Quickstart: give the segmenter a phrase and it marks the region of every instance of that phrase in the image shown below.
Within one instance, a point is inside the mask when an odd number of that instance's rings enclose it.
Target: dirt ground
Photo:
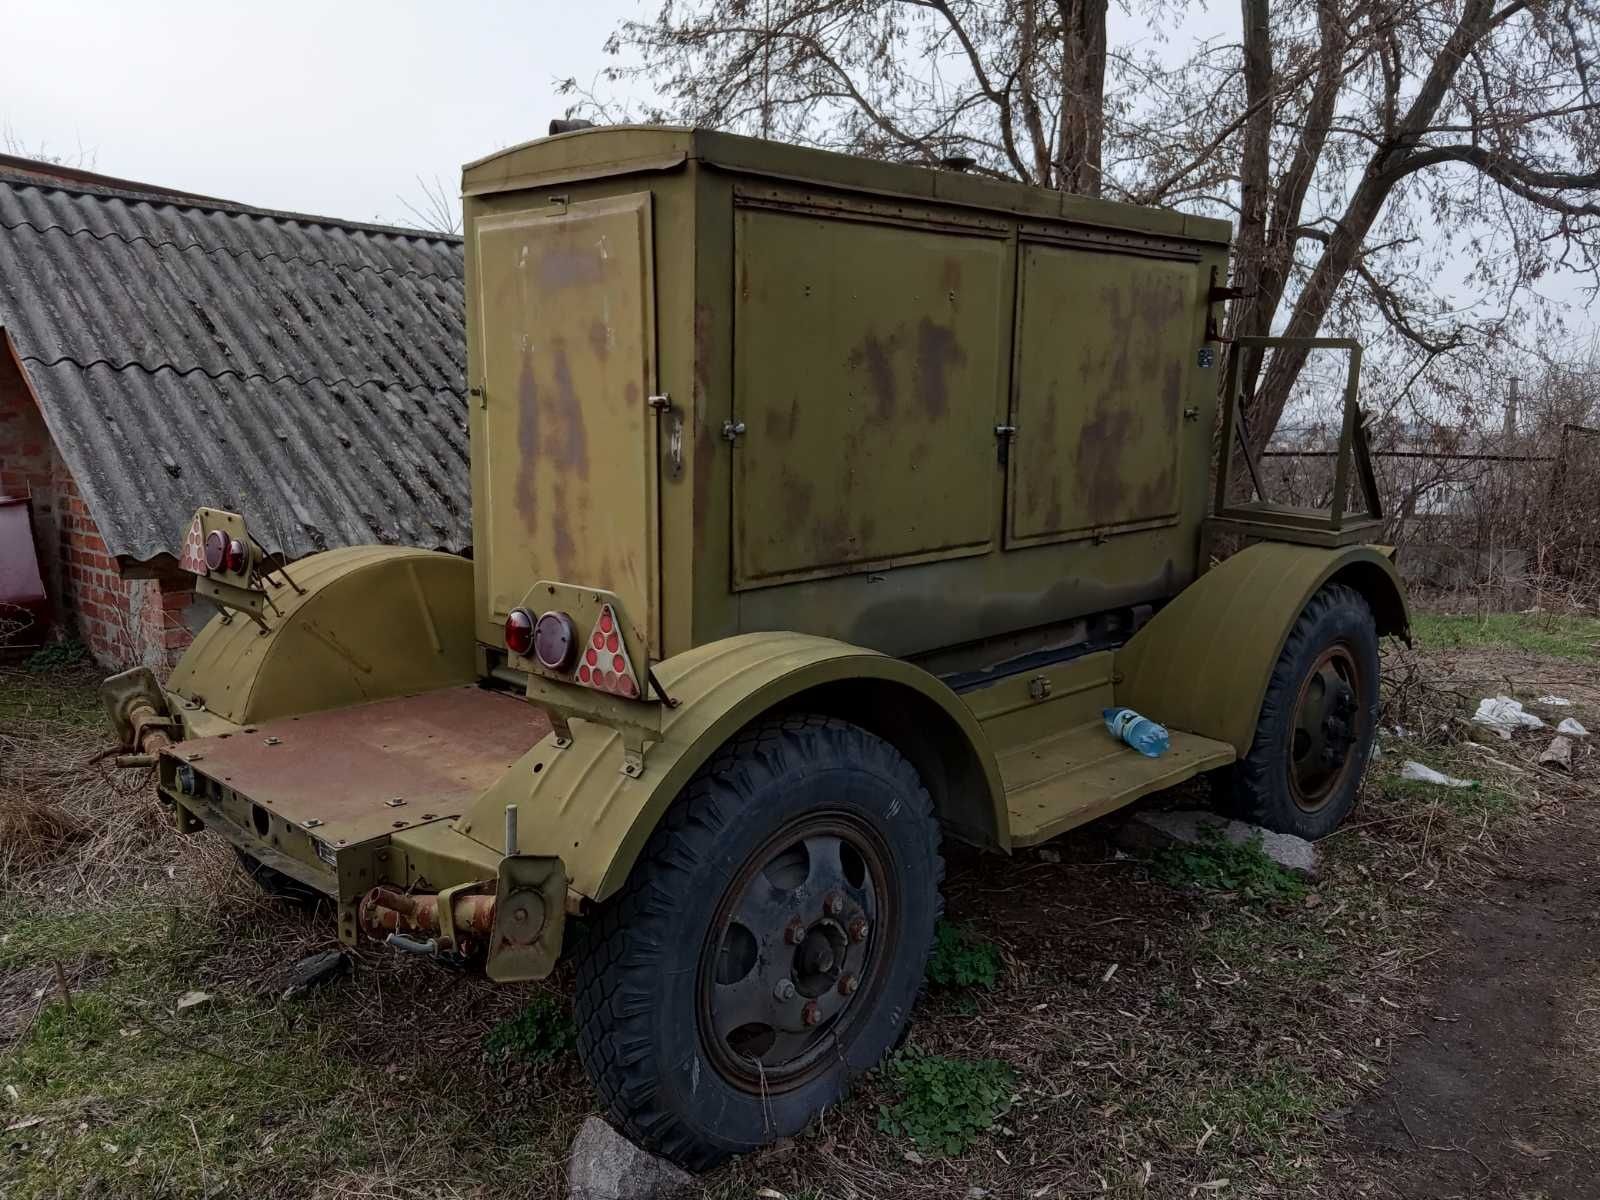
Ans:
[[[1595,1102],[1600,1073],[1600,832],[1593,811],[1580,811],[1508,853],[1482,891],[1444,916],[1437,966],[1389,1069],[1389,1079],[1348,1118],[1358,1174],[1375,1195],[1419,1198],[1507,1196],[1525,1200],[1600,1197],[1600,1121]]]

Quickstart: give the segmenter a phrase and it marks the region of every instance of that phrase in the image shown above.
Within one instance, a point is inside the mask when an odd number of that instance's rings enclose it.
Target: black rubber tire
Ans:
[[[576,1014],[579,1052],[591,1080],[614,1120],[635,1142],[696,1172],[804,1128],[819,1111],[843,1097],[852,1078],[874,1067],[899,1042],[921,988],[937,921],[942,913],[940,833],[929,795],[912,765],[889,743],[847,722],[815,715],[794,715],[757,722],[733,739],[693,778],[659,823],[621,891],[594,915],[577,958]],[[879,1001],[854,1017],[830,1060],[817,1064],[815,1076],[764,1097],[734,1085],[715,1067],[701,1039],[698,998],[701,956],[711,921],[726,892],[757,851],[791,822],[823,810],[841,813],[870,827],[888,849],[900,935],[882,948]]]
[[[267,865],[234,845],[233,850],[241,869],[263,893],[273,898],[308,907],[325,898],[322,893]]]
[[[1221,780],[1225,806],[1235,815],[1273,831],[1315,840],[1334,832],[1354,807],[1374,742],[1379,706],[1378,633],[1371,608],[1361,593],[1343,584],[1328,584],[1313,595],[1291,631],[1268,682],[1251,750]],[[1321,806],[1309,811],[1295,801],[1290,782],[1292,730],[1301,686],[1325,650],[1342,641],[1354,660],[1361,685],[1356,698],[1358,728],[1348,753],[1355,760]]]

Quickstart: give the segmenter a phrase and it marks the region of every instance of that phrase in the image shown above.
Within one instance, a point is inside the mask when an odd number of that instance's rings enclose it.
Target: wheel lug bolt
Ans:
[[[774,991],[775,998],[781,1002],[786,1002],[794,998],[796,991],[793,981],[789,979],[782,979],[776,985]]]
[[[857,989],[859,985],[857,977],[852,974],[846,974],[840,978],[838,987],[841,994],[847,996],[852,995]]]
[[[865,940],[869,931],[869,925],[865,918],[858,916],[849,923],[848,933],[851,940],[858,943]]]
[[[842,913],[844,906],[844,899],[835,891],[829,894],[824,901],[824,910],[826,915],[836,917]]]
[[[815,1000],[807,1003],[802,1013],[802,1017],[803,1023],[807,1026],[814,1026],[820,1021],[821,1015],[820,1010]]]
[[[786,943],[792,945],[799,945],[804,938],[805,928],[799,919],[794,919],[785,927],[784,938]]]

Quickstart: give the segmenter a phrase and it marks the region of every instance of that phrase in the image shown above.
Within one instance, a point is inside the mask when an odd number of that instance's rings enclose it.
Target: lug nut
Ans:
[[[864,917],[858,916],[849,923],[848,933],[851,940],[858,943],[866,940],[870,926]]]
[[[802,1017],[803,1023],[807,1026],[813,1026],[819,1023],[821,1016],[820,1010],[815,1000],[807,1003],[802,1013]]]
[[[835,891],[829,894],[824,901],[824,910],[826,915],[836,917],[842,913],[844,906],[844,899]]]
[[[850,996],[857,990],[859,983],[857,977],[852,974],[846,974],[840,978],[838,986],[841,995]]]
[[[786,927],[784,933],[784,939],[787,944],[796,945],[801,943],[805,935],[805,927],[799,919],[793,919]]]
[[[781,980],[775,985],[774,994],[775,999],[781,1002],[786,1002],[792,1000],[796,993],[795,985],[792,980],[786,978]]]

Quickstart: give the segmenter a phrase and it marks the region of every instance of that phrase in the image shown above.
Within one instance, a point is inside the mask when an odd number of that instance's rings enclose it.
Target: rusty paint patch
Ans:
[[[860,345],[850,352],[846,360],[851,371],[865,371],[873,405],[870,417],[876,421],[890,421],[894,416],[898,406],[898,391],[892,362],[898,338],[883,339],[874,334],[867,334]]]
[[[543,247],[538,259],[535,274],[539,288],[546,292],[556,292],[571,288],[595,287],[605,282],[607,261],[600,251],[600,247],[574,245],[567,237]]]
[[[918,397],[925,412],[930,419],[941,419],[949,412],[950,398],[948,373],[951,368],[965,365],[966,354],[956,341],[953,327],[937,324],[925,318],[919,322],[915,365]]]
[[[521,454],[517,475],[516,494],[517,509],[525,527],[531,532],[536,526],[538,507],[537,479],[541,442],[539,393],[532,362],[532,348],[523,348],[518,379],[518,443]]]

